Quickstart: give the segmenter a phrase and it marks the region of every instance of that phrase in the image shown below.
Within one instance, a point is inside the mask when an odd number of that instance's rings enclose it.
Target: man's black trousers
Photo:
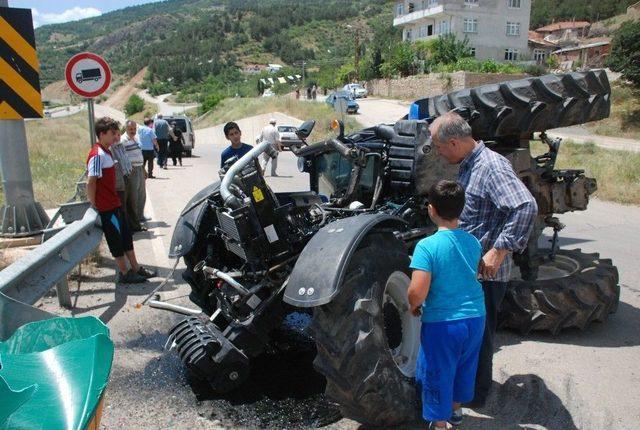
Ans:
[[[491,388],[495,333],[496,332],[498,311],[505,294],[507,286],[507,282],[483,281],[482,284],[485,299],[486,317],[485,330],[481,347],[477,373],[476,378],[475,395],[473,403],[484,404]]]

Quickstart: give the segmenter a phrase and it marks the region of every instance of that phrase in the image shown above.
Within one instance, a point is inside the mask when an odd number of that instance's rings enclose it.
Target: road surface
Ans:
[[[177,115],[184,114],[188,110],[200,106],[196,103],[171,104],[164,101],[167,97],[171,96],[171,93],[161,95],[154,97],[147,92],[149,91],[145,89],[138,92],[138,95],[146,101],[152,103],[156,104],[158,107],[158,112],[164,115]]]
[[[563,247],[599,253],[605,258],[612,258],[619,270],[622,290],[619,311],[603,324],[594,324],[584,331],[567,331],[555,337],[545,333],[525,336],[501,330],[497,337],[498,350],[495,357],[494,391],[486,408],[465,419],[464,429],[634,429],[640,421],[640,374],[635,363],[640,361],[640,270],[636,257],[640,238],[640,208],[593,200],[587,211],[558,216],[567,226],[561,233]],[[136,310],[134,305],[158,283],[113,289],[113,261],[107,256],[103,261],[109,268],[91,276],[92,282],[85,281],[76,296],[77,306],[71,313],[77,316],[93,314],[108,322],[117,348],[103,420],[105,428],[172,428],[176,429],[265,428],[312,428],[323,413],[322,388],[311,376],[310,357],[298,357],[266,363],[260,361],[243,396],[196,400],[187,384],[175,353],[163,351],[167,332],[179,316],[147,308]],[[140,261],[158,268],[164,276],[173,263],[166,256],[178,214],[196,192],[216,179],[221,150],[227,146],[221,126],[196,131],[197,143],[193,158],[183,159],[184,166],[155,171],[157,179],[147,180],[149,232],[137,234],[135,245]],[[267,177],[267,182],[276,190],[307,190],[307,177],[297,171],[295,158],[289,152],[281,155],[277,178]],[[391,101],[385,104],[365,103],[362,118],[370,124],[395,121],[400,111],[391,111]],[[171,302],[192,306],[186,296],[190,290],[180,278],[181,264],[177,273],[161,295]],[[239,121],[245,143],[252,143],[270,114]],[[344,430],[358,430],[358,423],[344,419],[325,428]],[[62,313],[70,313],[58,308],[53,297],[44,300],[43,308]],[[295,119],[274,114],[280,122],[297,123]]]

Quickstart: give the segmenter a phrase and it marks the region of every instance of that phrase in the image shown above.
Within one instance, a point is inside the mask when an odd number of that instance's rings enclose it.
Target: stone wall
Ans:
[[[410,100],[415,100],[427,97],[431,97],[466,88],[476,87],[482,85],[524,78],[525,74],[472,73],[468,72],[455,72],[453,73],[434,73],[426,75],[419,75],[395,79],[380,79],[367,82],[367,88],[370,95],[403,99]]]

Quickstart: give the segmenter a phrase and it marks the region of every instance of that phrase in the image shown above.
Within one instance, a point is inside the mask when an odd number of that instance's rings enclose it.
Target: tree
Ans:
[[[136,113],[141,112],[144,108],[144,103],[142,99],[138,95],[134,94],[128,100],[124,107],[124,110],[127,116],[130,116]]]
[[[607,60],[607,65],[613,70],[622,73],[622,77],[632,82],[635,86],[640,87],[640,21],[627,21],[621,25],[614,35],[610,54]]]
[[[432,56],[431,60],[433,63],[448,64],[456,63],[459,59],[471,56],[471,51],[469,47],[469,43],[466,37],[462,40],[458,40],[454,34],[448,33],[436,39],[432,46]]]

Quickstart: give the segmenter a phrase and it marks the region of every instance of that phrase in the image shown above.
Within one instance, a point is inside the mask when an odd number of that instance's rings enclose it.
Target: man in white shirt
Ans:
[[[146,201],[146,192],[145,183],[146,173],[144,169],[144,159],[139,140],[136,135],[137,129],[136,121],[128,120],[125,124],[125,135],[122,136],[121,141],[132,168],[126,184],[126,192],[127,198],[125,212],[133,231],[144,231],[147,229],[141,223],[144,219],[144,208]]]
[[[271,145],[271,149],[263,153],[263,162],[264,160],[263,170],[266,175],[266,168],[270,160],[271,162],[271,176],[276,177],[278,176],[276,172],[277,166],[277,159],[280,151],[282,151],[282,147],[279,133],[276,127],[276,118],[271,118],[268,125],[263,128],[260,136],[260,140],[269,142]]]

